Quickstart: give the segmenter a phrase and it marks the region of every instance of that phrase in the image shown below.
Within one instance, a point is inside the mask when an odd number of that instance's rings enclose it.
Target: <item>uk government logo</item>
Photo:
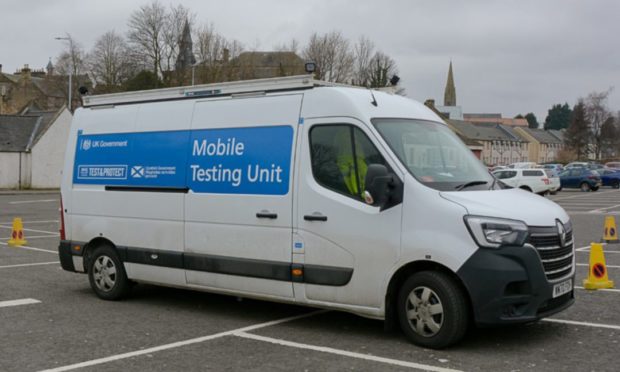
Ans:
[[[82,149],[86,151],[90,149],[91,147],[91,141],[90,139],[86,139],[82,141]]]

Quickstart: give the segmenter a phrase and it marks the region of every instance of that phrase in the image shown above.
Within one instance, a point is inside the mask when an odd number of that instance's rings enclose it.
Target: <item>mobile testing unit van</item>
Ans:
[[[425,106],[404,97],[366,89],[333,85],[303,76],[84,97],[84,107],[76,110],[69,138],[62,185],[61,265],[66,271],[87,272],[93,290],[102,299],[117,299],[126,294],[132,281],[187,288],[347,311],[372,318],[398,322],[408,338],[418,345],[440,349],[461,339],[471,318],[479,325],[531,322],[567,308],[574,302],[573,281],[575,268],[571,221],[562,208],[540,196],[500,185],[441,119]]]

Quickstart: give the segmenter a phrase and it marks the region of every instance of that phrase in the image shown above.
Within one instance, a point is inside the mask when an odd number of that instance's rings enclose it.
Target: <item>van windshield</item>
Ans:
[[[455,191],[488,190],[493,187],[495,183],[493,177],[480,161],[446,125],[434,122],[409,119],[386,119],[376,118],[371,121],[381,135],[408,170],[417,180],[429,187],[443,191]]]

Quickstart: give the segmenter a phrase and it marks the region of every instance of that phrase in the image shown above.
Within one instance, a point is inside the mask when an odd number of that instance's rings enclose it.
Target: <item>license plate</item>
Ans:
[[[572,279],[569,279],[561,283],[554,285],[553,290],[553,298],[555,298],[565,294],[571,291],[572,289]]]

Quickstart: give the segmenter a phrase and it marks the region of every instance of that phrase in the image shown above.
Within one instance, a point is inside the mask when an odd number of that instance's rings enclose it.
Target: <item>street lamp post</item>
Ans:
[[[71,59],[70,63],[71,69],[70,69],[68,85],[68,103],[67,105],[70,112],[72,108],[72,76],[74,72],[74,69],[73,62]],[[70,57],[72,57],[73,49],[73,42],[71,37],[55,37],[56,40],[64,40],[69,42],[70,50]]]

